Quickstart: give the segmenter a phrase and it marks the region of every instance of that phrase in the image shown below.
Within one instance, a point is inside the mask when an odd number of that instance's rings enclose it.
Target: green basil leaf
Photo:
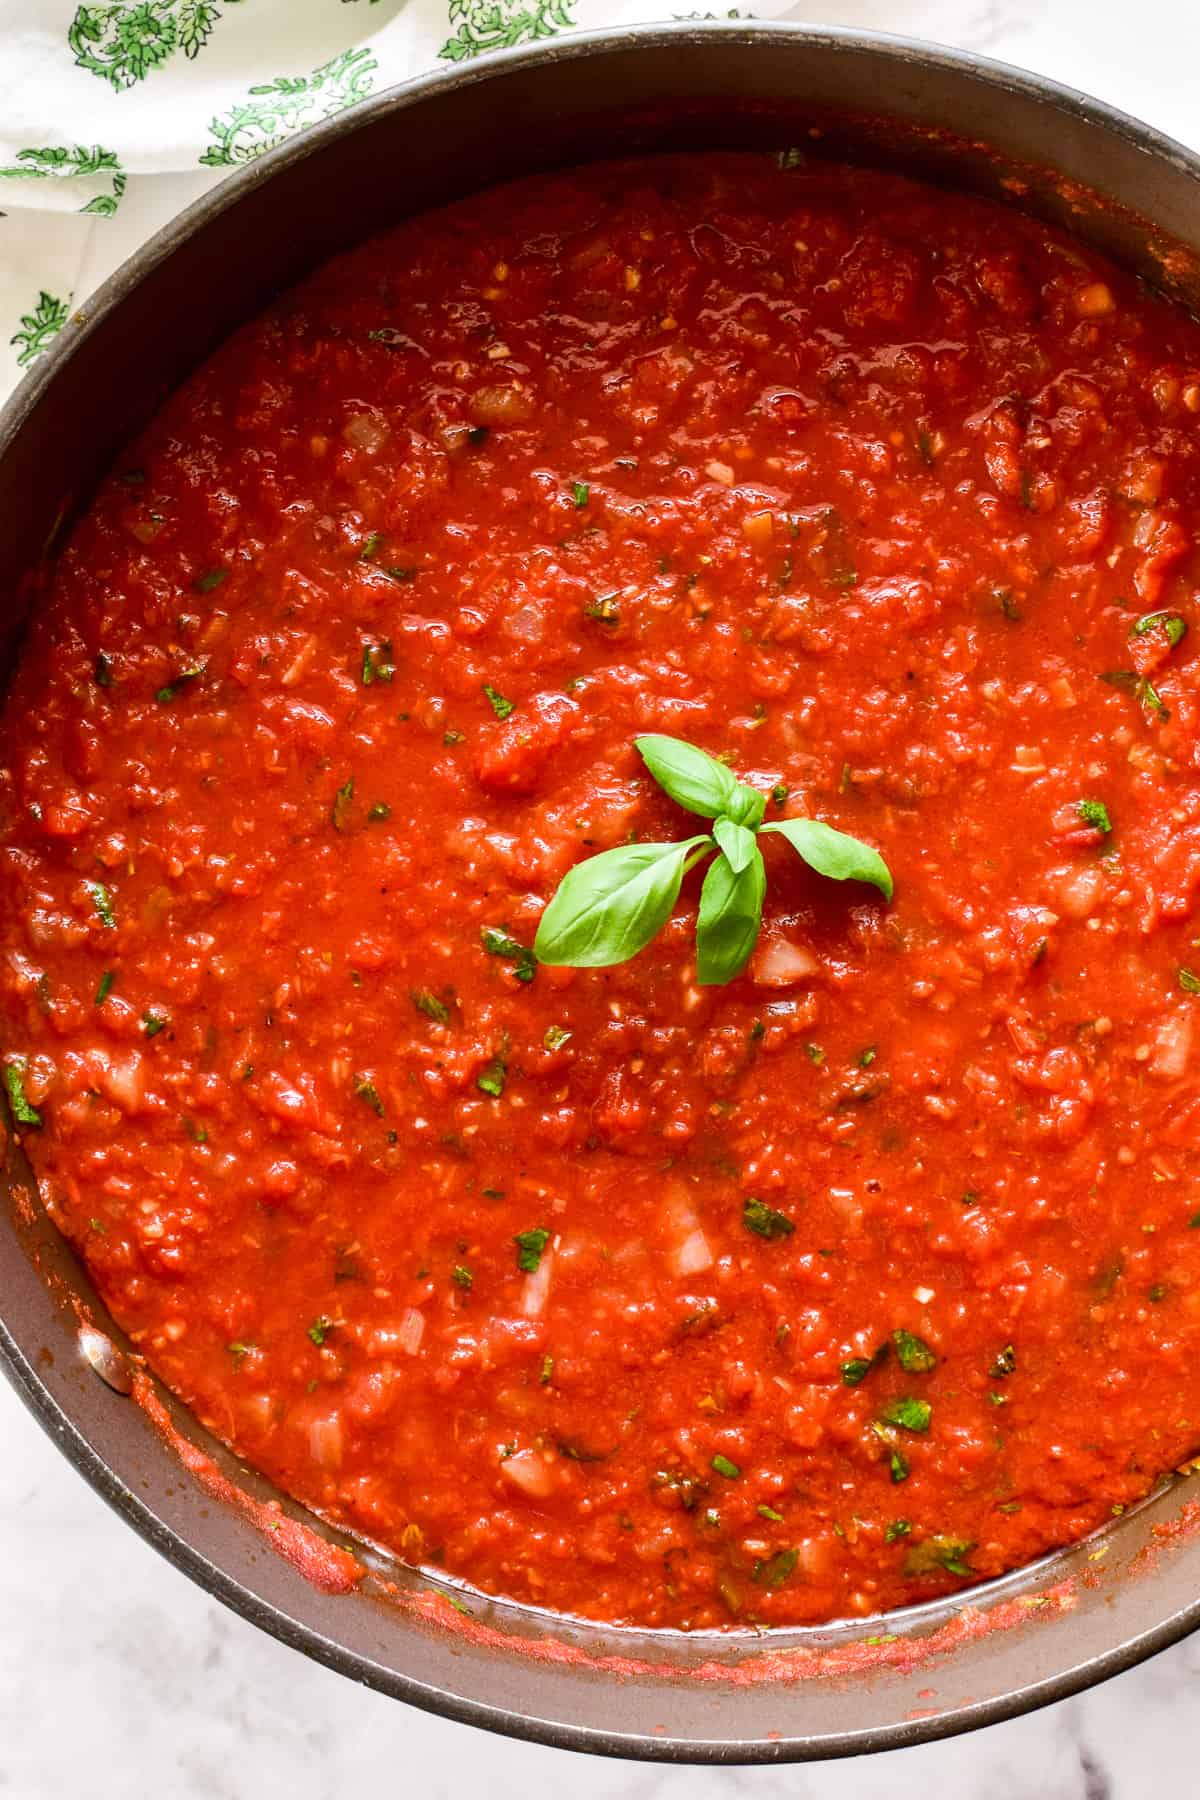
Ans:
[[[805,862],[819,873],[835,880],[856,880],[873,884],[890,902],[894,889],[893,878],[881,856],[877,852],[853,837],[816,820],[798,818],[774,822],[761,827],[764,832],[775,832],[784,836]]]
[[[729,769],[700,749],[681,740],[652,733],[635,739],[635,745],[652,776],[671,798],[688,810],[708,818],[713,818],[728,811],[739,785]]]
[[[766,801],[764,796],[747,784],[739,781],[735,783],[734,795],[725,810],[726,816],[736,823],[755,831],[761,823],[765,811]]]
[[[676,842],[624,845],[581,862],[568,872],[543,914],[534,942],[534,952],[541,963],[573,967],[603,967],[626,961],[642,950],[665,924],[675,904],[691,854],[712,844],[707,834]]]
[[[730,818],[718,818],[714,824],[713,835],[719,848],[723,852],[735,874],[739,874],[749,866],[756,849],[755,832]]]
[[[748,864],[739,874],[724,854],[717,857],[709,868],[702,888],[696,934],[698,980],[703,985],[723,984],[734,978],[745,966],[758,935],[765,892],[765,869],[761,853],[755,848]]]

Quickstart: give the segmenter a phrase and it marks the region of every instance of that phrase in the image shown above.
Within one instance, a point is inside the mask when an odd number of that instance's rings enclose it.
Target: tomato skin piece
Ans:
[[[1200,584],[1199,329],[1086,249],[1013,211],[873,171],[702,153],[558,173],[411,222],[321,269],[220,349],[127,452],[75,529],[32,628],[0,725],[0,998],[15,1129],[106,1300],[152,1366],[241,1457],[342,1527],[516,1599],[651,1628],[802,1624],[908,1604],[998,1573],[1099,1525],[1196,1448],[1200,1230],[1193,1222],[1200,1111],[1200,641],[1187,626]],[[657,787],[635,745],[654,734],[695,743],[763,795],[767,823],[809,818],[875,846],[896,878],[893,897],[823,877],[766,832],[763,929],[735,980],[697,979],[701,869],[687,873],[665,928],[628,963],[589,970],[536,964],[531,951],[546,904],[568,871],[603,850],[684,839],[698,822]]]

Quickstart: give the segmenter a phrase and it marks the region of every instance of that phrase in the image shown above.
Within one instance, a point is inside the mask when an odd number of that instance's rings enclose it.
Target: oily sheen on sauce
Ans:
[[[357,1533],[519,1600],[647,1626],[806,1622],[881,1610],[989,1577],[1086,1532],[1138,1498],[1200,1443],[1200,1220],[1195,1211],[1200,855],[1195,525],[1200,498],[1200,330],[1085,249],[1017,213],[880,174],[757,156],[699,155],[577,170],[416,220],[330,264],[220,349],[114,468],[46,584],[8,699],[1,748],[4,1060],[12,1111],[48,1204],[142,1354],[211,1429],[290,1492]],[[885,856],[896,894],[823,880],[769,835],[764,927],[745,975],[710,988],[695,982],[695,874],[666,929],[634,961],[602,970],[539,967],[528,953],[545,903],[576,861],[625,841],[685,837],[696,825],[649,778],[632,741],[651,732],[702,745],[767,797],[767,820],[805,814],[852,834]]]

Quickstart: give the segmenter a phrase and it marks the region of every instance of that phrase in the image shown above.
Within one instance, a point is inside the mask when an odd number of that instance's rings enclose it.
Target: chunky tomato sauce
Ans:
[[[143,1355],[216,1434],[293,1494],[357,1533],[495,1592],[603,1619],[659,1626],[803,1622],[888,1608],[997,1574],[1119,1513],[1200,1441],[1200,1244],[1195,1143],[1200,1117],[1200,679],[1189,624],[1200,576],[1200,329],[1075,243],[1007,210],[875,173],[722,154],[600,167],[527,184],[409,224],[326,267],[217,353],[114,470],[57,566],[9,696],[1,749],[4,1058],[16,1116],[47,1202]],[[694,978],[695,874],[664,934],[631,964],[584,973],[536,966],[528,946],[563,873],[597,849],[696,829],[650,780],[632,744],[646,730],[701,744],[768,796],[767,818],[815,815],[882,851],[896,895],[821,880],[771,837],[764,930],[745,976],[705,989]]]

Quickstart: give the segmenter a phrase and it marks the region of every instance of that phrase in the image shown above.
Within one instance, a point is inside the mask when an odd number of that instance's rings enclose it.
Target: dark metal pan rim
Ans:
[[[1087,1688],[1174,1644],[1200,1625],[1200,1596],[1169,1610],[1156,1623],[1099,1653],[1092,1651],[1025,1685],[937,1716],[803,1737],[682,1737],[571,1724],[449,1692],[361,1653],[256,1592],[209,1557],[142,1499],[86,1437],[1,1317],[0,1363],[30,1409],[70,1462],[129,1525],[199,1586],[276,1639],[341,1673],[433,1713],[545,1745],[650,1761],[741,1764],[835,1757],[895,1749],[1009,1719]],[[323,122],[245,165],[149,239],[76,313],[0,412],[0,460],[7,453],[36,407],[89,338],[138,286],[200,228],[257,188],[380,118],[429,98],[487,85],[505,72],[539,63],[567,64],[622,51],[721,42],[769,50],[782,40],[887,60],[897,69],[941,69],[987,84],[994,91],[1028,97],[1071,122],[1086,122],[1162,169],[1167,166],[1196,183],[1200,202],[1200,156],[1122,111],[1066,86],[987,57],[869,30],[833,29],[783,22],[680,21],[672,24],[582,32],[538,46],[517,48],[413,78]],[[958,1606],[974,1606],[1028,1570],[956,1596]],[[955,1603],[937,1602],[944,1616],[954,1616]],[[901,1617],[880,1614],[881,1625]]]
[[[625,1760],[738,1766],[883,1753],[1005,1722],[1072,1696],[1123,1672],[1179,1642],[1200,1626],[1200,1597],[1136,1638],[1010,1695],[960,1708],[955,1714],[902,1727],[881,1726],[825,1737],[816,1748],[807,1743],[800,1752],[785,1739],[778,1742],[680,1739],[636,1733],[596,1732],[460,1698],[379,1665],[318,1632],[279,1607],[268,1604],[164,1524],[95,1451],[55,1401],[0,1319],[0,1356],[18,1393],[67,1459],[109,1506],[165,1559],[235,1613],[283,1643],[340,1674],[432,1714],[550,1748],[579,1751]]]

